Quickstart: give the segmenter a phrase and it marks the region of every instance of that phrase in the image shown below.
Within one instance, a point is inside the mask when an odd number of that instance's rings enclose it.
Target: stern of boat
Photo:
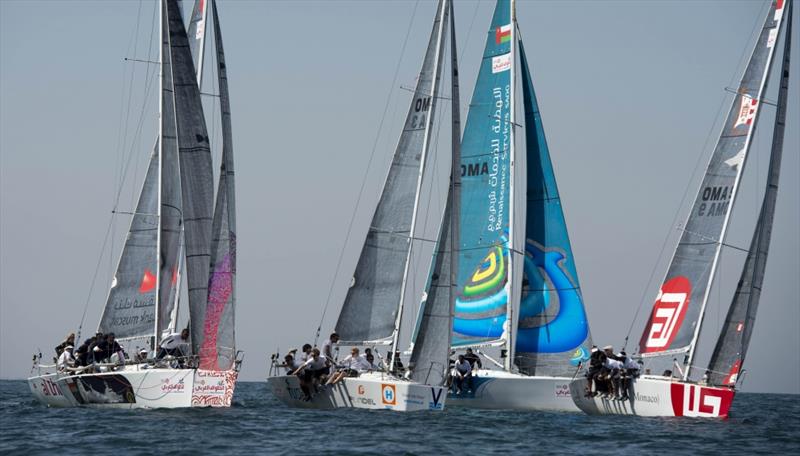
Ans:
[[[601,396],[586,397],[588,381],[585,377],[574,380],[570,385],[570,393],[577,407],[587,414],[594,415],[634,415],[656,417],[689,417],[712,418],[727,418],[735,393],[734,389],[717,387],[674,381],[666,377],[643,376],[633,380],[629,393],[630,400],[622,401],[606,399]]]

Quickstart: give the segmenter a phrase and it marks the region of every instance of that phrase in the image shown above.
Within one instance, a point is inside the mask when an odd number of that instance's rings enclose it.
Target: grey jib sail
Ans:
[[[439,33],[440,20],[437,14],[425,57],[401,136],[377,207],[373,216],[353,278],[335,328],[344,342],[357,343],[389,340],[393,335],[403,284],[404,271],[411,245],[411,231],[418,177],[421,170],[425,136],[434,112],[438,87],[434,82],[440,75],[440,66],[436,60],[442,57],[436,46]],[[437,12],[441,12],[442,4],[440,0]]]
[[[446,382],[448,371],[448,357],[450,349],[453,310],[456,282],[458,234],[459,225],[451,223],[453,219],[458,219],[460,208],[460,113],[457,50],[452,2],[445,0],[444,23],[445,28],[448,21],[447,15],[450,14],[451,63],[452,159],[449,191],[442,223],[435,253],[432,260],[432,269],[427,292],[428,296],[420,316],[420,320],[409,365],[412,380],[431,385],[441,385]]]
[[[185,249],[192,347],[194,353],[199,353],[203,340],[210,262],[211,226],[213,206],[213,170],[208,136],[194,66],[177,0],[167,0],[170,45],[180,168],[184,223]]]
[[[225,59],[216,3],[212,0],[212,8],[217,60],[223,144],[219,183],[212,227],[211,264],[211,273],[209,279],[204,341],[200,354],[200,368],[212,370],[226,370],[232,368],[235,356],[234,327],[236,256],[236,234],[234,168],[229,94]]]
[[[178,274],[182,222],[182,207],[180,183],[180,174],[176,132],[175,108],[173,91],[172,68],[170,55],[168,25],[167,21],[162,21],[162,73],[160,155],[161,159],[160,232],[159,260],[160,264],[157,339],[169,330],[175,330],[172,317],[178,285]],[[166,16],[166,4],[162,4],[164,18]]]
[[[688,218],[682,229],[681,237],[655,304],[640,341],[640,352],[646,356],[665,355],[689,351],[691,356],[702,319],[702,314],[728,220],[730,209],[733,203],[760,106],[763,89],[768,73],[781,12],[776,6],[782,7],[783,0],[771,6],[721,133]]]
[[[159,162],[158,155],[158,143],[151,157],[147,172],[128,234],[111,287],[98,330],[104,333],[115,333],[116,338],[149,337],[154,333],[156,291],[158,218],[157,211]]]
[[[766,188],[760,212],[745,264],[721,333],[717,342],[709,365],[708,380],[710,384],[717,385],[735,386],[745,357],[754,325],[760,297],[768,255],[778,188],[784,136],[789,78],[791,33],[791,4],[787,12],[783,60],[778,101]]]

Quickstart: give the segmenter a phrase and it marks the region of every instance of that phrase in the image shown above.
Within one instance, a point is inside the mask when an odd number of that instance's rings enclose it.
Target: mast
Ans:
[[[163,158],[163,121],[164,89],[163,85],[164,71],[163,59],[164,41],[166,38],[164,31],[164,11],[165,5],[163,1],[159,1],[159,28],[160,32],[159,53],[159,87],[158,136],[157,140],[159,157],[158,162],[157,221],[158,225],[157,229],[156,254],[156,258],[160,258],[161,248],[162,212],[161,204],[162,200]],[[151,346],[151,350],[155,351],[159,344],[159,318],[161,305],[160,304],[161,269],[160,264],[156,268],[156,285],[154,331],[154,335]]]
[[[510,140],[509,193],[509,225],[508,248],[509,255],[508,268],[508,280],[506,284],[506,291],[508,298],[506,306],[506,327],[504,332],[506,356],[503,361],[505,371],[511,372],[513,364],[513,352],[514,348],[513,339],[514,318],[513,307],[514,300],[512,292],[514,256],[515,252],[514,245],[514,206],[514,195],[515,141],[515,99],[514,94],[515,90],[516,70],[514,63],[516,62],[516,27],[515,0],[510,0],[509,5],[510,9],[511,29],[510,51],[512,66],[510,75],[511,79],[510,88]]]
[[[426,122],[419,167],[410,230],[408,240],[409,245],[406,257],[400,291],[397,314],[392,335],[391,363],[388,370],[393,372],[396,361],[395,353],[397,349],[404,306],[404,301],[413,249],[415,236],[420,195],[426,164],[432,125],[434,116],[429,114],[425,120]],[[439,13],[439,27],[434,61],[433,76],[430,95],[433,104],[437,93],[437,87],[439,80],[439,69],[441,56],[442,40],[444,32],[448,0],[444,0],[441,4],[441,9]]]
[[[715,251],[708,281],[705,290],[696,328],[690,344],[683,378],[684,382],[689,378],[699,336],[701,331],[709,296],[718,264],[722,244],[724,243],[730,218],[736,199],[737,192],[746,163],[747,156],[760,113],[760,107],[771,70],[771,62],[774,55],[775,45],[769,46],[770,40],[774,40],[776,36],[771,36],[773,31],[777,32],[781,28],[783,7],[784,0],[775,0],[775,14],[770,17],[773,10],[769,9],[764,29],[768,29],[767,25],[771,20],[775,20],[775,25],[768,33],[766,43],[757,42],[752,55],[750,64],[760,45],[765,45],[770,49],[767,54],[765,65],[756,98],[757,107],[753,114],[749,130],[746,137],[744,146],[741,152],[742,156],[734,182],[728,208],[724,216],[721,233],[715,247]]]

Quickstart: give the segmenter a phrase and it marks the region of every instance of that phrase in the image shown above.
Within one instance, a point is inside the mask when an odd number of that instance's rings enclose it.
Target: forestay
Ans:
[[[108,333],[113,332],[118,339],[152,336],[155,328],[157,267],[158,209],[158,187],[159,159],[157,143],[151,158],[135,212],[132,217],[126,240],[112,283],[98,329],[99,332]]]
[[[792,5],[788,4],[786,16],[786,28],[784,34],[783,62],[781,72],[780,86],[766,189],[754,234],[749,248],[749,252],[731,305],[728,311],[722,331],[717,342],[709,365],[708,380],[711,385],[735,386],[745,357],[754,325],[760,297],[771,237],[781,164],[786,114],[790,64],[791,44],[791,17]]]
[[[512,51],[512,25],[510,0],[499,0],[494,12],[463,135],[460,167],[462,200],[459,218],[461,228],[457,280],[459,293],[456,299],[452,342],[454,346],[463,346],[496,343],[505,340],[508,335],[504,331],[510,295],[510,259],[511,197],[513,138],[512,126],[513,116],[512,82],[514,71],[514,59]]]
[[[167,0],[170,43],[170,57],[172,62],[177,132],[183,208],[186,264],[192,345],[193,353],[199,353],[202,346],[205,323],[210,265],[211,226],[213,206],[213,174],[209,141],[193,62],[178,5],[176,0]]]
[[[456,37],[452,1],[445,0],[442,12],[442,37],[447,26],[449,12],[451,49],[452,151],[450,185],[436,250],[433,256],[426,301],[421,311],[409,365],[412,380],[431,385],[442,385],[446,382],[449,368],[448,359],[450,349],[452,318],[456,281],[457,252],[459,225],[451,223],[459,214],[460,200],[460,109]]]
[[[518,197],[525,197],[527,201],[525,230],[526,236],[523,277],[516,338],[515,363],[521,372],[530,375],[571,376],[575,366],[588,359],[591,339],[574,259],[541,117],[523,45],[520,39],[519,46],[525,118],[527,185],[527,194],[517,193]]]
[[[220,101],[223,146],[219,181],[212,228],[211,263],[211,273],[208,286],[208,299],[202,348],[200,352],[200,368],[212,370],[226,370],[232,367],[235,359],[234,328],[236,258],[236,230],[234,168],[229,93],[225,59],[216,2],[212,0],[212,8]]]
[[[438,90],[435,80],[439,80],[441,53],[438,48],[441,22],[437,15],[412,100],[381,196],[372,219],[351,284],[336,325],[342,344],[391,343],[398,326],[398,319],[412,243],[417,197],[426,156],[427,140],[432,123]],[[440,0],[437,11],[442,11],[442,0]]]
[[[783,0],[777,0],[771,6],[719,138],[704,175],[700,188],[685,224],[671,263],[640,341],[640,352],[644,356],[670,355],[689,351],[685,364],[690,365],[704,310],[726,229],[758,114],[783,11]],[[684,373],[687,378],[690,373],[688,369]]]

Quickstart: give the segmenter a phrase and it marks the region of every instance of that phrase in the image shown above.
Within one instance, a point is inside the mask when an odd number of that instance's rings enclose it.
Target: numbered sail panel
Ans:
[[[372,219],[368,233],[342,309],[335,328],[343,341],[357,343],[389,339],[395,329],[395,322],[399,306],[405,267],[411,245],[412,227],[418,178],[423,162],[426,131],[434,115],[439,84],[434,84],[434,80],[440,80],[442,51],[437,49],[442,4],[440,0],[426,53],[400,137],[381,196]]]
[[[640,352],[646,356],[654,356],[664,352],[672,353],[689,350],[701,315],[704,297],[712,279],[711,272],[721,244],[724,227],[735,196],[734,187],[743,169],[753,131],[761,105],[764,82],[773,53],[784,11],[784,0],[777,0],[772,3],[729,112],[719,139],[704,175],[701,185],[686,222],[669,268],[640,341]]]
[[[519,41],[519,46],[525,119],[527,189],[517,195],[526,199],[525,248],[522,285],[515,349],[515,363],[522,372],[529,375],[573,375],[577,365],[587,360],[590,354],[591,338],[574,259],[540,111],[523,45]]]
[[[462,142],[461,170],[460,249],[457,279],[458,286],[453,327],[453,346],[485,344],[502,338],[506,321],[510,257],[509,248],[512,134],[511,116],[513,107],[511,96],[514,67],[511,45],[512,35],[511,6],[509,0],[498,0],[489,30],[484,53],[468,114]]]
[[[97,331],[105,333],[114,333],[117,338],[150,337],[155,332],[156,290],[158,260],[157,255],[158,221],[157,209],[158,199],[158,144],[151,157],[147,172],[118,265],[113,279],[104,311]]]

